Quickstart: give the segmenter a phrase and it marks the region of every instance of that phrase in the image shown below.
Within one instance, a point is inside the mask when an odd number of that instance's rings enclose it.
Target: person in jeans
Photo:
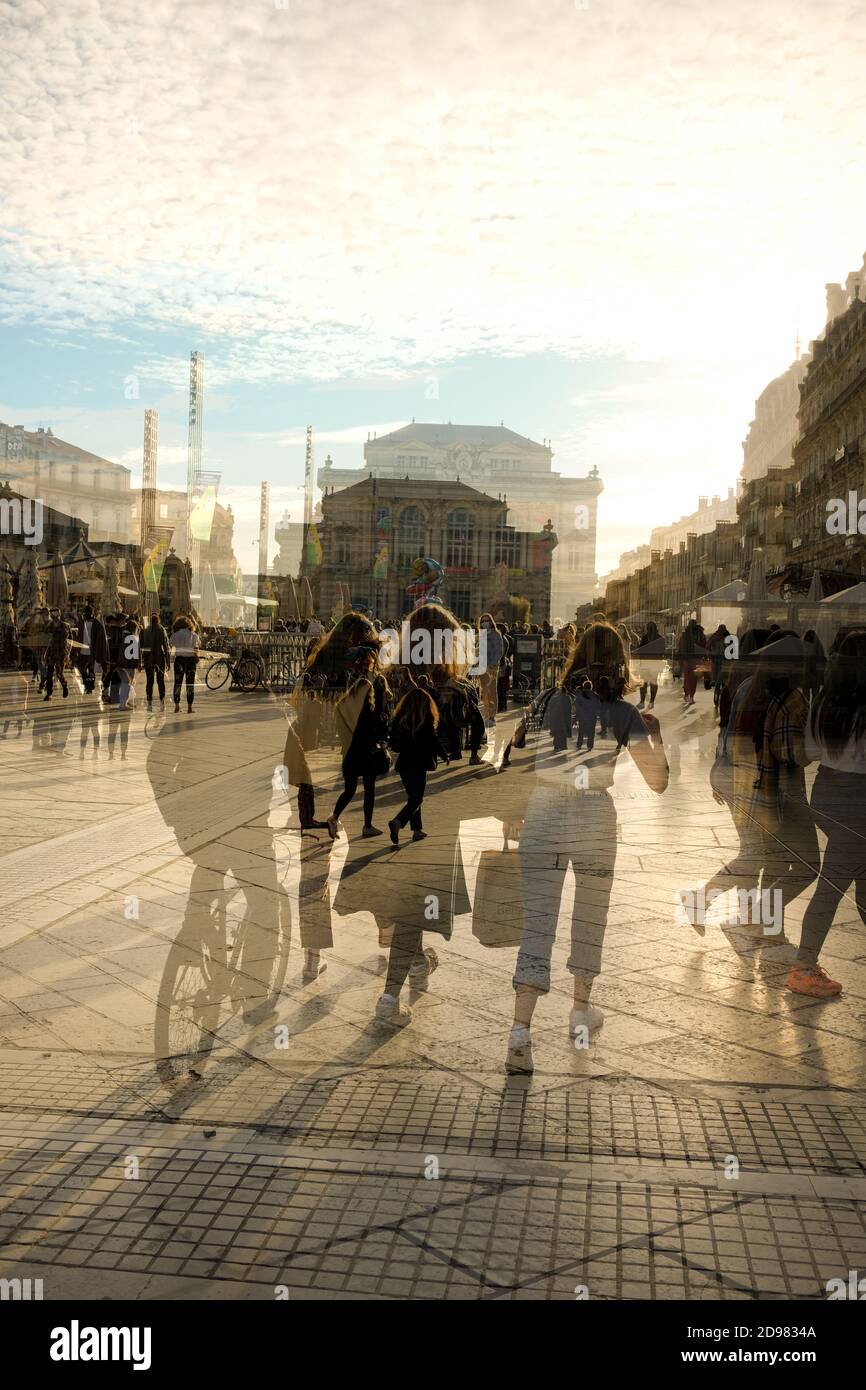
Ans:
[[[171,659],[170,647],[167,633],[161,623],[159,615],[153,614],[149,626],[142,634],[140,644],[141,657],[145,672],[147,709],[152,709],[154,681],[156,681],[161,707],[165,705],[165,672],[169,667]]]
[[[819,829],[826,835],[827,841],[816,887],[804,915],[796,963],[789,969],[787,989],[821,999],[841,994],[843,985],[829,976],[818,960],[838,907],[853,883],[855,903],[862,921],[866,923],[866,721],[866,628],[848,632],[828,658],[824,686],[812,707],[805,736],[806,757],[820,763],[811,791],[810,808]]]
[[[195,674],[198,658],[199,638],[191,618],[179,615],[174,622],[172,630],[172,645],[175,651],[174,672],[174,713],[180,712],[180,701],[184,680],[186,683],[187,712],[191,714],[193,709]]]
[[[504,838],[519,840],[524,925],[513,980],[515,993],[514,1020],[507,1051],[506,1069],[509,1074],[529,1074],[533,1069],[530,1029],[537,1001],[550,990],[551,957],[559,919],[561,895],[570,866],[575,878],[568,970],[572,977],[573,1001],[568,1027],[572,1037],[587,1036],[604,1022],[601,1010],[590,1002],[593,985],[599,974],[617,851],[617,810],[610,794],[617,760],[625,747],[650,789],[660,794],[668,787],[668,767],[656,716],[641,713],[625,698],[632,690],[622,636],[607,623],[592,623],[568,658],[561,680],[564,689],[590,681],[593,693],[606,708],[605,731],[593,751],[576,751],[565,758],[549,758],[538,734],[528,736],[513,763],[498,798]]]
[[[391,841],[396,846],[399,842],[399,831],[408,823],[411,827],[415,841],[427,838],[422,825],[421,808],[425,794],[427,773],[434,770],[439,760],[450,761],[449,754],[438,738],[439,715],[435,702],[427,691],[414,685],[399,702],[394,712],[390,736],[390,745],[397,755],[395,767],[406,792],[406,803],[388,824]]]

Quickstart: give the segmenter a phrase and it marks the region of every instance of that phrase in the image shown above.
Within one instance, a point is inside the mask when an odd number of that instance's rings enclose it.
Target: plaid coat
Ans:
[[[759,828],[771,833],[777,833],[784,821],[786,802],[806,802],[804,767],[809,760],[805,752],[804,733],[808,716],[808,704],[800,691],[795,689],[770,698],[765,714],[760,750],[756,749],[751,732],[744,725],[744,715],[750,703],[746,700],[738,713],[728,748],[733,766],[733,794],[732,813],[738,828]]]

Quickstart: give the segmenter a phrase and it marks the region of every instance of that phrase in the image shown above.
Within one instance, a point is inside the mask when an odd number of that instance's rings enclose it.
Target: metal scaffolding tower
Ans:
[[[187,497],[187,555],[192,568],[193,588],[199,572],[199,542],[193,534],[191,520],[200,484],[202,457],[202,432],[204,397],[204,354],[195,350],[190,358],[188,448]]]
[[[315,468],[313,448],[313,425],[308,425],[306,431],[305,481],[304,486],[304,516],[305,538],[307,529],[312,522],[313,512],[313,495],[315,484]]]
[[[259,541],[258,573],[260,590],[263,582],[263,577],[267,574],[268,560],[269,505],[269,484],[266,480],[261,482],[260,506]]]
[[[156,409],[145,409],[144,417],[143,462],[140,525],[140,542],[143,559],[145,547],[149,540],[151,530],[156,523],[156,502],[158,439],[159,418]]]

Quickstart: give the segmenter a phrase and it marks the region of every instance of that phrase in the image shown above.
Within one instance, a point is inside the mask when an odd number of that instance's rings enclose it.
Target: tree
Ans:
[[[19,584],[17,602],[19,623],[23,626],[35,613],[37,609],[45,604],[44,587],[38,564],[38,558],[34,548],[29,547],[19,573]]]

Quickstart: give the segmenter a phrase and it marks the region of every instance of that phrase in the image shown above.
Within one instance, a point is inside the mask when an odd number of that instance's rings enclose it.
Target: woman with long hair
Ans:
[[[526,737],[504,786],[523,780],[525,811],[522,819],[503,820],[506,838],[519,838],[523,915],[522,933],[513,981],[515,993],[514,1019],[505,1066],[510,1074],[532,1073],[533,1067],[530,1027],[539,998],[550,990],[550,967],[565,877],[570,865],[575,879],[570,952],[567,967],[573,982],[573,1004],[569,1021],[570,1036],[584,1040],[603,1023],[602,1011],[591,1003],[592,988],[601,970],[602,950],[617,851],[617,814],[610,792],[618,757],[626,748],[650,789],[661,794],[668,785],[668,768],[657,718],[640,712],[625,697],[634,690],[621,635],[607,623],[593,622],[572,651],[561,676],[562,688],[582,687],[587,680],[605,712],[604,731],[592,749],[556,754],[533,733]]]
[[[386,854],[359,838],[351,843],[333,905],[340,915],[373,911],[378,928],[380,945],[391,943],[384,991],[375,1008],[377,1022],[400,1028],[411,1022],[412,1010],[400,997],[407,980],[413,992],[426,991],[432,971],[439,965],[436,951],[422,944],[425,930],[450,939],[455,916],[470,909],[459,851],[460,816],[464,814],[467,780],[485,777],[486,768],[467,774],[457,787],[438,779],[434,784],[435,814],[425,837],[406,841]],[[431,698],[439,717],[438,734],[444,742],[443,715],[469,666],[468,644],[458,621],[442,604],[423,603],[405,618],[399,647],[406,684],[422,687]],[[395,684],[401,679],[401,671],[396,671]]]
[[[825,999],[841,993],[843,984],[830,978],[818,960],[839,904],[854,883],[856,906],[862,921],[866,923],[866,716],[866,629],[856,629],[844,635],[828,656],[823,687],[812,706],[806,734],[806,756],[820,763],[811,791],[810,806],[815,822],[828,838],[815,891],[804,915],[797,958],[788,975],[787,986],[794,992]]]
[[[385,678],[375,670],[378,653],[378,647],[364,645],[347,650],[346,657],[351,673],[347,690],[335,705],[335,721],[343,752],[341,768],[344,787],[327,822],[331,839],[336,838],[341,814],[354,798],[359,780],[363,781],[363,838],[379,836],[383,832],[373,825],[377,777],[389,769],[384,744],[389,729],[386,709],[389,692]]]
[[[194,620],[190,615],[178,615],[173,622],[171,643],[175,650],[173,699],[175,714],[180,712],[180,702],[184,681],[186,681],[187,711],[190,715],[193,711],[195,679],[199,648],[199,637]]]
[[[291,701],[294,717],[288,728],[283,760],[288,783],[298,788],[298,812],[301,830],[325,829],[328,822],[315,819],[315,795],[309,755],[316,750],[326,736],[335,736],[334,711],[336,703],[345,692],[352,669],[346,653],[361,646],[379,647],[381,641],[373,624],[359,612],[351,611],[342,616],[330,630],[322,634],[310,648],[306,659],[304,672],[293,693]]]
[[[423,687],[412,686],[396,706],[391,724],[390,745],[397,755],[395,767],[406,793],[406,802],[388,824],[391,840],[395,847],[399,842],[399,831],[408,823],[411,827],[415,841],[426,838],[421,813],[428,773],[434,770],[439,759],[449,762],[449,754],[438,738],[439,716],[435,701]]]

